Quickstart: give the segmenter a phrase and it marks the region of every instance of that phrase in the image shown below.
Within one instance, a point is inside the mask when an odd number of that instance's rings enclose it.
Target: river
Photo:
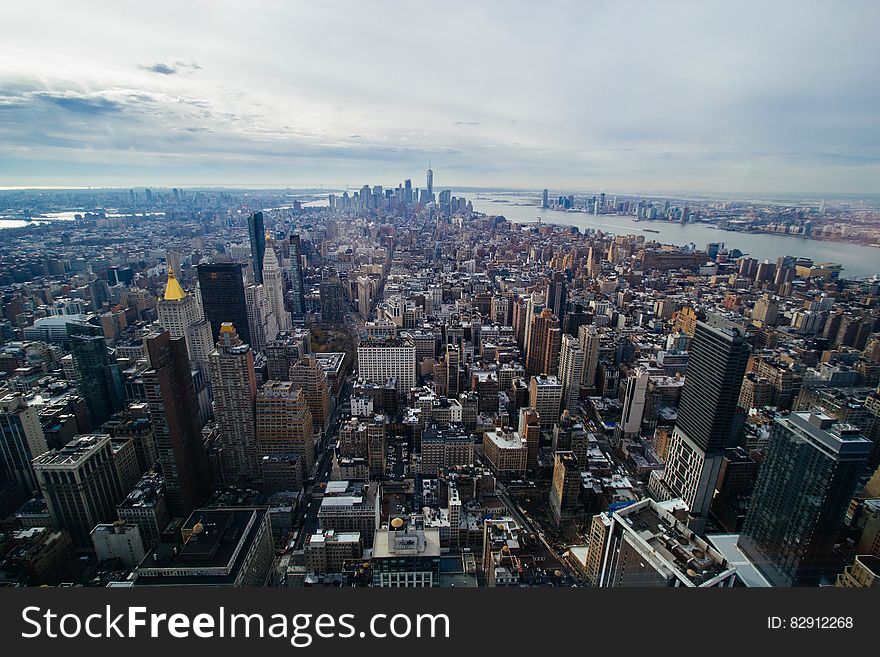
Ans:
[[[533,195],[522,195],[481,193],[478,198],[471,192],[462,194],[472,202],[475,211],[493,215],[502,215],[510,221],[518,223],[531,223],[540,218],[543,223],[576,226],[582,230],[590,228],[616,234],[644,234],[647,239],[654,239],[662,243],[682,246],[692,244],[701,249],[711,242],[723,242],[729,250],[735,248],[761,261],[768,259],[774,262],[777,257],[787,255],[810,258],[816,263],[834,262],[844,266],[844,277],[865,278],[880,274],[880,249],[862,245],[815,240],[803,237],[756,233],[743,233],[721,230],[706,224],[692,223],[684,224],[661,221],[634,221],[632,217],[621,215],[595,215],[577,212],[563,212],[539,208]],[[644,232],[645,227],[655,232]]]

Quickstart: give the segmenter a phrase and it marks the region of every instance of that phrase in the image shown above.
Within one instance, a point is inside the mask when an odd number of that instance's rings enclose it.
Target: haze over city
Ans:
[[[448,186],[592,189],[626,192],[873,194],[880,178],[880,94],[874,83],[880,50],[875,31],[880,21],[880,5],[869,3],[626,3],[366,3],[276,4],[253,12],[249,4],[233,2],[83,4],[64,18],[60,1],[18,4],[0,24],[0,185],[5,187],[170,185],[360,185],[365,180],[400,178],[433,162]]]

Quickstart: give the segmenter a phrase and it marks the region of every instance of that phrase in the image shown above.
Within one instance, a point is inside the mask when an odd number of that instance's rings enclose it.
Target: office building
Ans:
[[[57,529],[66,529],[70,534],[77,551],[91,552],[93,548],[90,534],[95,525],[111,522],[116,518],[116,506],[125,493],[122,489],[109,434],[94,434],[78,436],[60,450],[51,450],[34,459],[33,464],[39,486],[47,503],[53,526]]]
[[[293,326],[290,313],[286,308],[284,297],[284,286],[282,274],[274,246],[274,240],[267,238],[267,251],[264,257],[262,283],[264,292],[277,325],[277,332],[287,332],[292,330]],[[271,331],[267,331],[267,341],[273,340],[276,336],[268,337]]]
[[[157,301],[157,309],[160,326],[169,332],[172,338],[181,338],[185,340],[190,362],[203,372],[207,372],[208,357],[213,348],[211,327],[205,317],[197,295],[187,293],[181,286],[176,277],[174,270],[169,266],[168,277],[164,293]]]
[[[321,500],[318,514],[319,528],[324,529],[332,529],[338,532],[359,532],[363,539],[365,548],[372,548],[375,533],[379,525],[381,498],[378,484],[343,480],[328,482]]]
[[[561,318],[565,316],[567,309],[567,279],[565,273],[557,271],[551,274],[545,293],[544,304],[557,318]]]
[[[260,210],[249,215],[247,222],[252,259],[252,270],[254,283],[258,285],[263,284],[263,276],[264,260],[266,249],[266,235],[263,214]]]
[[[559,421],[563,394],[563,386],[556,376],[549,376],[541,375],[532,377],[529,384],[529,406],[537,411],[542,430],[550,430]]]
[[[567,334],[562,336],[561,342],[560,359],[558,374],[558,378],[562,385],[562,401],[563,409],[576,410],[580,395],[580,388],[584,377],[585,359],[585,353],[577,339]]]
[[[578,330],[578,338],[581,348],[584,352],[583,383],[589,389],[594,390],[595,388],[600,342],[600,335],[596,327],[589,325],[581,325]]]
[[[345,565],[356,560],[360,560],[363,552],[363,543],[360,532],[337,532],[333,530],[323,530],[309,536],[304,546],[304,556],[308,573],[319,575],[342,572]]]
[[[638,367],[627,379],[622,415],[619,427],[623,437],[638,436],[641,430],[646,402],[646,397],[649,380],[648,368]]]
[[[558,364],[562,333],[557,316],[548,308],[544,308],[539,315],[532,320],[529,329],[529,336],[526,357],[526,375],[555,374],[558,370]]]
[[[185,517],[200,505],[205,503],[210,493],[210,484],[207,459],[202,441],[197,402],[184,339],[171,337],[169,331],[147,338],[147,347],[152,368],[142,373],[158,459],[164,476],[164,487],[169,514],[178,517]],[[141,533],[145,541],[154,538],[146,532]]]
[[[483,451],[485,459],[495,475],[500,479],[509,480],[521,479],[525,474],[528,462],[528,446],[525,439],[517,432],[505,431],[499,427],[492,431],[483,432]]]
[[[181,526],[182,541],[175,543],[160,543],[149,552],[135,572],[134,586],[196,587],[246,587],[259,588],[266,585],[274,559],[274,551],[268,509],[225,507],[195,510]]]
[[[278,334],[278,325],[274,310],[267,296],[263,285],[248,285],[245,289],[245,294],[249,332],[251,341],[250,345],[254,351],[261,352],[266,349],[267,343],[275,339]]]
[[[250,347],[239,338],[235,326],[227,322],[222,324],[219,341],[209,360],[215,413],[219,434],[217,441],[222,450],[221,458],[225,480],[229,483],[256,482],[260,480],[259,461],[257,457],[255,430],[255,404],[257,387],[253,353]]]
[[[583,506],[580,499],[581,481],[579,462],[577,456],[571,451],[556,451],[554,455],[554,463],[552,479],[549,494],[549,505],[552,518],[556,527],[561,527],[564,521],[576,519],[582,514]]]
[[[148,472],[137,483],[124,499],[117,506],[118,519],[130,525],[135,525],[139,528],[140,536],[145,548],[149,549],[153,545],[159,542],[162,533],[171,519],[166,498],[164,477],[153,472]]]
[[[871,444],[855,427],[837,422],[832,418],[819,412],[799,412],[775,417],[770,438],[753,491],[749,508],[738,545],[770,582],[777,586],[816,586],[824,575],[830,576],[842,567],[833,556],[834,547],[840,540],[845,514],[860,478],[864,475]]]
[[[334,275],[322,280],[320,284],[319,289],[321,308],[321,321],[329,323],[342,323],[345,318],[346,304],[343,285],[338,277]]]
[[[472,466],[474,462],[474,451],[473,440],[462,424],[438,424],[433,422],[426,425],[421,437],[421,474],[425,477],[435,477],[447,468],[454,468],[460,466]]]
[[[666,466],[662,473],[652,472],[648,490],[658,499],[682,498],[690,510],[695,529],[701,529],[709,512],[725,449],[732,446],[736,438],[734,416],[749,355],[749,347],[742,329],[722,322],[697,322],[694,338],[690,346],[690,356],[686,380],[681,393],[676,424],[668,445]]]
[[[387,528],[378,529],[374,539],[371,563],[374,587],[390,588],[403,587],[438,587],[440,579],[440,529],[436,527],[426,527],[424,516],[414,514],[409,516],[392,515]]]
[[[118,560],[120,565],[129,568],[137,566],[145,556],[145,548],[138,526],[118,520],[111,523],[104,523],[96,525],[91,532],[91,538],[97,562],[108,560]]]
[[[48,451],[49,447],[44,434],[37,408],[29,405],[24,395],[19,392],[5,395],[0,400],[0,472],[17,485],[20,491],[28,496],[37,493],[38,487],[32,464],[33,459]]]
[[[396,389],[399,395],[406,395],[416,383],[416,368],[415,347],[411,340],[404,338],[393,338],[382,342],[369,341],[359,345],[357,349],[358,359],[358,373],[360,378],[376,383],[383,383],[390,378],[394,380]]]
[[[263,482],[266,487],[267,479],[265,471],[267,464],[271,470],[277,470],[278,462],[269,457],[294,457],[287,462],[296,462],[300,472],[292,474],[287,485],[280,485],[277,475],[273,477],[274,485],[270,487],[281,491],[298,489],[296,482],[310,475],[314,465],[314,441],[312,425],[312,417],[303,390],[290,381],[268,381],[260,389],[256,399],[256,444],[257,456],[263,466]]]
[[[209,264],[199,264],[197,268],[200,291],[204,314],[212,328],[212,340],[214,344],[219,340],[222,323],[231,323],[236,327],[243,342],[250,344],[251,340],[242,268],[241,263],[220,262]]]
[[[91,427],[96,428],[108,420],[112,414],[122,410],[124,402],[121,368],[115,363],[111,362],[106,340],[102,335],[94,334],[96,327],[86,324],[68,324],[67,328],[70,338],[70,347],[78,390],[85,400],[88,410]]]
[[[321,434],[327,429],[330,418],[330,393],[326,374],[317,358],[310,354],[298,360],[289,370],[288,380],[302,390],[311,412],[313,431],[317,434]]]
[[[290,243],[290,279],[291,285],[290,308],[293,320],[298,323],[304,321],[306,313],[303,266],[303,257],[301,240],[299,234],[291,234],[289,239]]]
[[[597,585],[601,587],[678,587],[701,588],[734,586],[737,570],[717,551],[688,528],[682,520],[686,518],[686,506],[679,499],[660,503],[647,499],[617,509],[611,515],[611,525],[607,531],[603,561]]]

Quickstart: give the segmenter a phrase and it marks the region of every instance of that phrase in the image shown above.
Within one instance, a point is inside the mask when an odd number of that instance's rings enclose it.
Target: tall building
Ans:
[[[749,510],[737,545],[775,586],[816,586],[823,575],[839,572],[842,564],[836,562],[832,553],[844,527],[844,517],[859,480],[864,475],[872,444],[855,427],[838,423],[831,417],[818,412],[797,412],[775,417],[769,443],[753,490]]]
[[[529,386],[529,406],[537,411],[542,429],[549,430],[560,418],[563,387],[557,376],[532,376]]]
[[[558,318],[564,317],[567,309],[567,279],[565,273],[557,271],[552,273],[545,292],[544,304]]]
[[[251,340],[241,263],[215,263],[211,264],[198,264],[197,269],[204,315],[211,325],[213,343],[218,342],[222,323],[229,322],[236,327],[243,342],[250,344]]]
[[[561,344],[558,377],[563,387],[562,403],[564,409],[572,410],[576,408],[580,394],[580,387],[584,377],[585,353],[577,339],[565,333],[562,337]]]
[[[70,339],[70,349],[79,392],[85,400],[88,409],[91,425],[94,429],[107,421],[113,413],[123,410],[124,396],[121,371],[118,365],[111,362],[106,340],[102,335],[91,334],[96,327],[86,324],[74,324],[68,323],[67,328]]]
[[[268,343],[276,338],[278,334],[278,326],[273,307],[266,295],[266,291],[263,285],[248,285],[245,289],[249,331],[251,339],[251,347],[258,352],[264,351]]]
[[[666,466],[661,474],[656,471],[652,472],[648,490],[659,499],[681,498],[688,506],[694,519],[694,527],[699,531],[708,516],[725,449],[734,445],[734,416],[749,355],[749,345],[741,328],[712,319],[711,323],[698,322],[690,349],[690,355],[686,378],[681,394],[676,425],[668,446]]]
[[[556,527],[560,527],[565,520],[573,519],[579,516],[584,509],[580,499],[581,480],[578,460],[573,451],[559,451],[554,454],[554,463],[552,479],[549,495],[549,503],[551,514]]]
[[[527,459],[526,466],[528,471],[535,471],[538,466],[538,459],[540,450],[541,434],[541,429],[540,418],[536,410],[528,407],[519,408],[519,415],[518,432],[520,437],[525,441],[527,449]]]
[[[116,518],[116,505],[124,496],[115,462],[110,436],[106,434],[79,435],[60,450],[52,450],[37,457],[33,463],[39,486],[45,498],[54,528],[65,529],[69,532],[77,550],[88,552],[94,550],[90,534],[95,525],[111,522]]]
[[[158,299],[157,308],[159,323],[162,328],[170,332],[172,338],[184,338],[190,361],[203,372],[207,372],[208,357],[213,348],[211,327],[206,319],[197,295],[187,293],[178,282],[174,269],[169,264],[167,284],[163,296]]]
[[[421,437],[421,474],[425,477],[435,477],[447,468],[454,468],[458,466],[472,466],[474,462],[474,449],[473,440],[462,424],[449,424],[441,425],[432,422],[425,427]]]
[[[387,529],[378,529],[375,535],[371,563],[374,587],[440,587],[440,528],[426,526],[424,516],[414,514],[410,516],[393,515],[390,519]]]
[[[620,427],[623,436],[634,436],[640,433],[645,408],[649,377],[647,368],[639,367],[629,376],[627,381]]]
[[[384,342],[366,342],[358,346],[358,374],[363,379],[377,383],[383,383],[390,378],[394,379],[396,389],[400,395],[407,395],[416,382],[416,368],[415,347],[411,340],[398,338],[388,340]]]
[[[446,360],[446,396],[452,398],[457,397],[460,391],[460,372],[461,354],[458,347],[447,343],[445,356]]]
[[[526,357],[526,375],[550,374],[557,372],[562,333],[558,319],[549,308],[544,308],[538,317],[533,319],[529,328],[530,334]]]
[[[290,269],[291,291],[291,301],[290,308],[294,321],[304,321],[306,313],[303,267],[303,257],[301,240],[299,234],[291,234],[289,239],[290,241]]]
[[[143,373],[144,384],[154,435],[155,447],[165,480],[165,496],[170,514],[176,517],[185,517],[200,505],[205,503],[210,493],[209,471],[198,418],[198,406],[184,338],[173,338],[166,332],[146,339],[151,368]]]
[[[291,483],[310,474],[314,464],[314,442],[312,424],[312,416],[302,390],[290,381],[268,381],[260,389],[256,399],[256,443],[257,455],[263,465],[263,483],[268,489],[285,490],[296,490]],[[268,480],[266,470],[269,457],[290,457],[294,457],[300,470],[297,474],[291,472],[286,486],[280,485],[277,462],[271,464],[270,469],[275,473],[272,479],[275,486],[267,486]]]
[[[732,587],[736,579],[736,569],[715,549],[691,531],[680,519],[686,515],[686,507],[678,500],[659,503],[649,498],[614,511],[611,515],[611,526],[598,534],[605,539],[603,562],[596,585],[602,587],[686,587],[691,588]]]
[[[600,335],[595,326],[587,325],[581,325],[578,330],[578,339],[584,354],[583,384],[591,389],[595,387],[600,343]]]
[[[216,421],[219,433],[218,444],[222,447],[221,458],[225,480],[231,483],[259,481],[260,474],[256,448],[255,427],[255,404],[257,387],[253,353],[249,345],[241,341],[232,323],[221,324],[220,339],[210,357],[210,369]]]
[[[254,282],[259,285],[263,283],[264,258],[266,249],[266,235],[262,210],[251,214],[248,218],[248,228],[252,258],[252,265]]]
[[[426,186],[428,202],[431,202],[433,199],[433,171],[430,167],[430,162],[426,174]]]
[[[23,493],[32,495],[39,489],[32,464],[33,459],[48,451],[49,447],[42,428],[37,408],[29,405],[23,393],[12,393],[0,398],[0,474],[15,482]]]
[[[313,430],[317,435],[327,429],[330,418],[330,394],[326,374],[315,356],[310,355],[300,359],[290,368],[288,380],[302,390],[312,416]]]
[[[544,188],[542,194],[542,209],[549,209],[549,190],[546,188]]]
[[[284,289],[282,274],[272,240],[267,238],[268,252],[264,255],[262,281],[264,291],[274,315],[278,332],[284,332],[291,331],[293,327],[290,314],[287,310],[284,301]],[[267,340],[272,340],[275,336],[267,337]]]
[[[319,289],[321,306],[321,319],[324,322],[335,323],[340,323],[344,321],[345,315],[345,303],[344,290],[341,281],[335,275],[321,281]]]

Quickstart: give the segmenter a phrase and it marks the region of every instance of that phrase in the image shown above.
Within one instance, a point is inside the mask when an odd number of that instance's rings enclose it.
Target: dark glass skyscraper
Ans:
[[[734,416],[750,352],[744,333],[735,328],[722,326],[713,326],[709,323],[699,322],[690,349],[685,385],[682,390],[676,425],[700,448],[707,452],[722,450],[731,445]]]
[[[685,384],[682,390],[675,429],[669,443],[666,466],[661,474],[655,471],[651,476],[649,490],[656,499],[680,498],[688,505],[692,518],[691,526],[696,531],[702,531],[709,512],[725,449],[735,443],[737,422],[735,418],[739,394],[750,351],[743,328],[711,315],[706,322],[698,322],[690,350]]]
[[[290,241],[291,282],[292,296],[290,307],[294,320],[304,320],[305,314],[304,281],[302,267],[302,249],[300,236],[296,234],[290,234]]]
[[[230,322],[236,327],[243,342],[250,344],[251,340],[242,272],[243,265],[239,263],[214,263],[198,265],[197,269],[204,313],[211,326],[214,344],[219,338],[221,325],[225,322]]]
[[[96,429],[109,419],[112,414],[123,409],[124,395],[121,370],[116,363],[111,362],[106,340],[98,327],[84,323],[80,324],[68,323],[67,328],[70,339],[70,349],[77,378],[77,389],[85,400],[92,429]]]
[[[252,262],[255,284],[263,284],[263,265],[266,247],[266,237],[263,213],[261,211],[251,214],[248,218],[248,227],[252,257]]]
[[[823,574],[833,574],[843,568],[833,559],[833,547],[840,537],[846,511],[865,466],[872,444],[853,426],[840,424],[826,414],[805,412],[778,416],[773,423],[770,441],[752,495],[750,506],[739,542],[740,547],[775,586],[816,585]]]
[[[148,338],[146,344],[152,368],[143,374],[148,403],[155,436],[156,449],[166,482],[166,494],[170,513],[174,516],[188,516],[193,510],[206,502],[210,492],[207,461],[198,420],[198,411],[185,338],[171,338],[170,333],[166,331]]]
[[[564,272],[553,272],[546,288],[545,299],[545,305],[559,318],[564,318],[567,308],[567,279]]]

